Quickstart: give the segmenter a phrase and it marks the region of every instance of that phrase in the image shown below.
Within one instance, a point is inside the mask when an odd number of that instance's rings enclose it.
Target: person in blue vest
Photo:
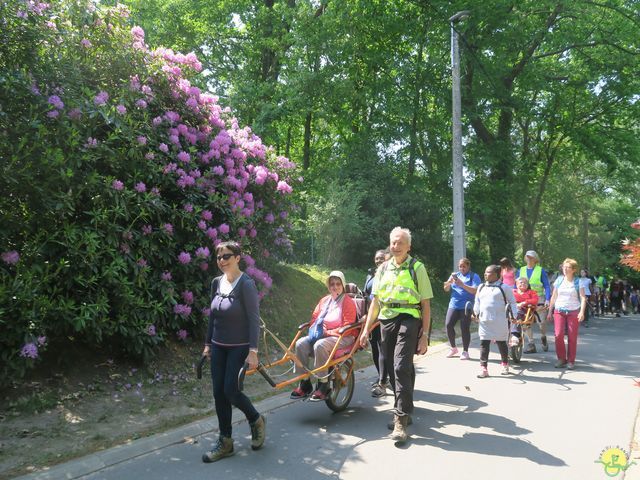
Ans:
[[[384,351],[389,377],[395,396],[391,440],[400,443],[406,442],[408,435],[406,429],[411,422],[410,416],[414,408],[415,368],[413,362],[414,354],[424,355],[427,351],[431,319],[430,299],[434,297],[431,284],[424,264],[409,255],[411,247],[411,233],[407,228],[395,227],[390,234],[390,252],[392,257],[378,268],[373,286],[373,299],[367,315],[367,320],[360,336],[360,346],[365,347],[368,341],[370,331],[377,318],[380,322],[382,337],[382,347]]]
[[[541,319],[546,318],[551,294],[551,289],[546,270],[539,265],[540,260],[538,255],[534,250],[530,250],[525,253],[525,258],[526,266],[522,266],[518,273],[518,277],[526,277],[529,282],[530,288],[538,294],[539,301],[537,311]],[[524,352],[528,354],[536,352],[532,325],[523,332],[528,340],[528,344]],[[542,348],[544,351],[548,351],[548,344],[546,334],[546,323],[543,321],[539,323],[540,329]]]
[[[469,356],[471,313],[471,309],[465,310],[465,306],[469,302],[473,305],[477,288],[481,282],[480,276],[470,270],[471,264],[469,258],[463,258],[458,261],[458,272],[454,272],[444,284],[444,290],[451,293],[451,297],[448,308],[445,322],[450,348],[446,358],[451,358],[457,356],[458,352],[455,341],[455,326],[459,319],[461,332],[463,350],[460,355],[460,360],[469,360]]]

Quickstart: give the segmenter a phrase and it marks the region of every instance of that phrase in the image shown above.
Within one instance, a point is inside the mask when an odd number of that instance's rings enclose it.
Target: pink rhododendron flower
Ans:
[[[179,331],[178,329],[177,335],[178,339],[182,340],[182,341],[186,340],[188,336],[188,332],[184,329],[180,329]]]
[[[169,150],[168,146],[164,143],[161,143],[158,147],[159,150],[164,153],[167,153]]]
[[[164,281],[168,281],[172,280],[172,276],[170,272],[166,271],[164,271],[161,275],[161,279]]]
[[[143,40],[145,36],[145,32],[142,28],[138,26],[135,26],[131,28],[131,33],[135,38]]]
[[[89,48],[93,45],[91,43],[88,39],[84,38],[80,41],[81,46],[88,49]]]
[[[155,154],[152,152],[147,152],[145,155],[145,159],[149,160],[153,160],[155,158]]]
[[[175,314],[180,316],[184,318],[190,315],[192,310],[190,306],[182,304],[176,304],[173,309]]]
[[[136,184],[134,188],[137,192],[142,193],[146,192],[146,185],[142,182],[140,182]]]
[[[118,180],[114,180],[112,183],[112,188],[117,191],[120,191],[124,189],[124,184],[122,181]]]
[[[96,139],[92,137],[88,137],[84,145],[84,147],[88,149],[90,148],[94,148],[96,147],[98,143],[97,139]]]
[[[150,225],[144,225],[142,228],[143,235],[150,235],[153,231],[153,227]]]
[[[186,152],[182,151],[178,153],[177,158],[178,160],[183,162],[186,163],[190,162],[190,155]]]
[[[137,142],[141,145],[146,145],[147,143],[147,138],[144,136],[138,136],[137,138]]]
[[[219,232],[226,235],[227,234],[229,233],[230,229],[229,224],[228,226],[225,222],[224,224],[221,224],[218,228]]]
[[[173,234],[174,229],[172,224],[168,223],[167,223],[163,225],[163,228],[166,233],[170,235]]]
[[[292,191],[292,187],[287,184],[286,182],[282,180],[278,182],[276,190],[284,194],[293,192]]]
[[[74,120],[79,120],[77,119],[81,118],[82,114],[81,110],[77,108],[72,108],[74,109],[69,110],[67,114],[69,117],[70,118]]]
[[[184,205],[183,208],[184,211],[189,213],[193,212],[194,208],[192,204],[188,203]]]
[[[47,117],[53,119],[58,117],[60,113],[58,110],[52,110],[48,112],[47,113]]]
[[[103,91],[101,91],[94,97],[93,101],[96,106],[101,106],[105,105],[109,98],[109,96],[107,92]]]
[[[178,259],[179,262],[184,265],[189,264],[191,261],[191,256],[188,252],[184,252],[184,251],[179,254]]]
[[[147,266],[147,262],[144,258],[140,258],[137,262],[137,265],[142,268],[146,267]]]
[[[210,255],[210,250],[206,247],[199,247],[196,251],[196,257],[201,258],[208,258]]]
[[[48,103],[55,107],[55,108],[60,109],[64,108],[64,104],[60,98],[60,97],[56,95],[53,95],[48,98]]]
[[[146,331],[149,336],[155,336],[157,332],[156,333],[156,328],[154,324],[148,326]]]
[[[47,341],[47,337],[45,336],[38,336],[37,339],[37,344],[40,346],[45,346]]]
[[[208,210],[204,210],[201,212],[201,216],[204,220],[208,221],[212,220],[213,216],[212,212]]]
[[[116,106],[116,111],[121,115],[122,115],[126,114],[127,110],[125,106],[121,104],[120,104]]]
[[[183,301],[188,305],[193,304],[194,300],[194,297],[193,292],[189,291],[183,291],[182,294]]]
[[[14,265],[18,263],[20,258],[19,253],[14,250],[10,250],[12,251],[7,251],[2,253],[0,257],[2,261],[9,265]]]
[[[274,215],[270,212],[265,217],[265,222],[272,224],[275,220],[275,219]]]
[[[37,346],[33,343],[27,343],[21,348],[20,355],[21,357],[34,359],[38,358],[38,350]]]
[[[148,106],[146,101],[142,99],[140,99],[135,102],[136,107],[140,109],[146,109],[147,107]]]
[[[207,236],[208,237],[213,240],[217,238],[217,234],[218,234],[217,230],[215,228],[209,227],[206,232]]]

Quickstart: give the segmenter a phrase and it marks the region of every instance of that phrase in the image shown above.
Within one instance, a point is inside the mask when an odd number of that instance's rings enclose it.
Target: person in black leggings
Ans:
[[[386,390],[388,386],[388,373],[386,368],[384,351],[381,347],[381,330],[379,325],[370,332],[370,342],[373,360],[378,374],[378,378],[375,383],[371,386],[371,395],[374,397],[380,397],[386,394]],[[384,261],[388,259],[390,255],[384,250],[377,250],[374,257],[375,268],[369,269],[364,285],[363,292],[365,296],[367,311],[371,302],[371,296],[375,274],[378,268]]]
[[[207,334],[203,354],[211,359],[211,371],[213,387],[213,393],[218,420],[220,436],[213,449],[203,454],[202,459],[204,463],[211,463],[234,454],[232,435],[232,406],[240,409],[248,420],[251,432],[251,448],[256,451],[263,446],[265,439],[265,417],[257,412],[250,400],[240,389],[238,381],[239,374],[245,363],[252,369],[258,365],[257,349],[260,330],[259,298],[254,280],[240,270],[241,248],[237,242],[223,242],[216,247],[217,266],[224,274],[212,280],[211,291],[212,301]]]

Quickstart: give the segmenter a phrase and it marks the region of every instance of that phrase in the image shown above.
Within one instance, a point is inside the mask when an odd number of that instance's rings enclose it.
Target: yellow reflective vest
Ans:
[[[380,269],[376,291],[376,296],[381,306],[379,317],[381,320],[390,319],[402,313],[408,314],[418,319],[421,319],[420,298],[418,291],[415,269],[423,264],[414,258],[408,258],[404,263],[396,267],[390,259],[382,265]]]

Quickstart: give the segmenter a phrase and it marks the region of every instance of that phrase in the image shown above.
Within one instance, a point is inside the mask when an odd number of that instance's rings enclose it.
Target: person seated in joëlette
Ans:
[[[521,321],[525,319],[526,314],[529,307],[536,307],[538,302],[538,296],[536,292],[530,288],[529,282],[526,277],[519,277],[516,282],[516,288],[514,291],[514,296],[518,307],[516,319]],[[518,344],[522,331],[522,325],[513,323],[511,326],[511,333],[510,346],[514,346]]]
[[[322,367],[327,361],[335,345],[340,340],[339,349],[352,345],[358,333],[357,328],[347,333],[340,339],[339,329],[356,321],[356,306],[354,300],[345,293],[345,277],[341,271],[332,271],[326,281],[329,293],[319,301],[313,312],[309,329],[308,335],[301,338],[296,342],[295,351],[297,357],[307,368],[309,359],[313,357],[313,370]],[[315,373],[318,379],[316,390],[312,392],[312,383],[310,379],[303,379],[299,385],[291,394],[291,399],[303,399],[311,395],[310,401],[322,401],[326,399],[330,389],[327,369]],[[299,366],[295,364],[294,373],[302,373]]]

